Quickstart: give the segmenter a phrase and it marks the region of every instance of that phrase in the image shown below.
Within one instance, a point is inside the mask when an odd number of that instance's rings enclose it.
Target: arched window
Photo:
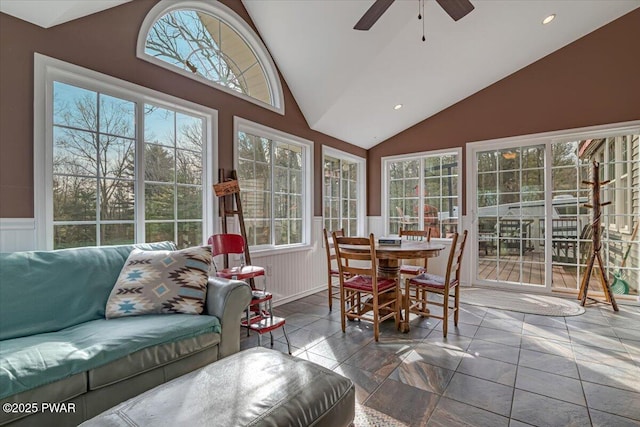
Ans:
[[[202,82],[283,114],[284,110],[282,89],[276,68],[266,48],[261,40],[243,19],[230,9],[219,2],[162,0],[150,11],[144,21],[138,37],[137,57]]]

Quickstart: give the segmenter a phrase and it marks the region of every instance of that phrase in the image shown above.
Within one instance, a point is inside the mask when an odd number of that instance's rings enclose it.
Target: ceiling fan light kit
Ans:
[[[395,0],[376,0],[355,25],[353,29],[364,31],[368,31],[378,20],[382,16]],[[472,11],[474,7],[469,0],[435,0],[454,21],[458,21]],[[423,21],[423,35],[422,40],[425,41],[424,32],[424,20],[422,19],[424,15],[424,0],[419,0],[419,4],[418,19]]]

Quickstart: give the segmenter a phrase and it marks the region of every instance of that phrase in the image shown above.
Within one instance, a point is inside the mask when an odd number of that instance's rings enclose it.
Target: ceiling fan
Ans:
[[[370,7],[356,24],[353,29],[366,31],[370,29],[391,5],[396,0],[376,0],[374,4]],[[469,0],[436,0],[438,3],[453,20],[457,21],[465,16],[474,9],[474,7]]]

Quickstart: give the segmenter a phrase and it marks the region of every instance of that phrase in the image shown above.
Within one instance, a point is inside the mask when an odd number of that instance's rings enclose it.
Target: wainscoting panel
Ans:
[[[31,218],[0,218],[0,252],[11,252],[32,250],[36,250],[35,233],[35,220]]]
[[[267,271],[267,290],[274,295],[274,305],[283,304],[325,289],[326,285],[326,256],[323,244],[322,232],[323,226],[322,217],[314,217],[312,231],[311,244],[309,248],[277,254],[264,255],[257,253],[251,255],[253,264],[264,267]],[[256,285],[261,287],[261,279],[257,279]]]

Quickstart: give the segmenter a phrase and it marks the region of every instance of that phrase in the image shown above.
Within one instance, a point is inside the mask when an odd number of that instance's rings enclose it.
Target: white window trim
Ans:
[[[390,233],[389,226],[388,204],[387,195],[389,194],[390,178],[387,165],[391,162],[410,160],[423,157],[430,157],[455,153],[458,157],[458,168],[457,197],[459,209],[457,225],[458,230],[462,230],[462,201],[463,203],[462,190],[463,171],[462,164],[462,147],[456,147],[456,148],[435,150],[382,157],[381,159],[382,175],[382,183],[381,202],[382,216],[384,227],[384,234],[387,235]],[[432,238],[433,241],[450,241],[450,238],[441,237],[439,238]]]
[[[202,83],[283,115],[285,114],[284,97],[281,81],[274,62],[268,50],[261,39],[245,21],[231,9],[218,1],[190,0],[179,1],[173,0],[161,0],[149,11],[142,24],[138,36],[135,55],[140,59]],[[196,10],[216,17],[223,21],[238,33],[252,50],[263,69],[266,77],[273,102],[272,105],[247,95],[233,90],[220,84],[156,58],[145,53],[146,40],[148,33],[158,19],[166,14],[176,10]]]
[[[272,253],[282,253],[291,252],[297,250],[308,250],[312,249],[312,243],[311,239],[313,223],[312,207],[313,199],[313,185],[312,187],[314,165],[313,160],[314,142],[294,135],[259,124],[234,115],[234,145],[233,149],[234,163],[234,169],[238,170],[238,132],[244,132],[256,136],[294,145],[305,147],[303,158],[304,170],[303,175],[304,179],[304,183],[302,191],[303,205],[303,242],[299,244],[283,245],[278,246],[266,245],[252,247],[252,254],[266,255]]]
[[[211,191],[214,173],[218,167],[217,161],[218,145],[217,136],[218,122],[217,111],[209,108],[91,70],[40,54],[34,53],[34,214],[36,226],[36,249],[53,250],[53,183],[51,178],[53,174],[53,135],[52,131],[53,81],[58,81],[140,103],[147,102],[187,112],[203,118],[206,123],[207,132],[205,136],[206,149],[204,157],[205,181],[202,185],[204,194],[203,209],[203,241],[215,231],[212,212],[217,212],[218,202]],[[134,221],[138,223],[144,215],[138,208]],[[135,131],[139,135],[140,129]]]
[[[357,213],[357,235],[365,235],[366,201],[366,159],[328,146],[322,146],[322,157],[323,161],[322,166],[322,170],[324,170],[324,160],[325,156],[330,156],[336,158],[353,162],[358,164],[357,185],[358,196]],[[325,190],[324,181],[323,179],[322,192],[322,202],[323,212],[322,216],[323,222],[323,229],[325,219],[324,214]],[[343,199],[341,195],[339,199]]]
[[[621,136],[640,132],[640,120],[614,124],[602,125],[510,137],[470,142],[466,143],[466,200],[467,214],[470,218],[468,223],[471,228],[467,245],[471,248],[477,248],[477,237],[474,231],[477,220],[477,212],[475,206],[475,200],[477,200],[477,164],[474,160],[478,151],[509,148],[524,145],[545,145],[545,157],[548,152],[548,145],[560,142],[568,142],[590,138],[600,138]],[[470,250],[471,274],[472,282],[487,286],[494,286],[499,283],[500,288],[522,290],[524,285],[527,292],[552,292],[552,271],[548,267],[545,277],[545,285],[541,286],[521,284],[508,284],[494,281],[490,282],[481,281],[477,279],[477,272],[478,254],[476,250]],[[550,229],[553,205],[548,202],[545,214],[548,220],[545,228]],[[551,182],[551,167],[545,167],[545,182]],[[551,259],[551,244],[545,244],[545,259]],[[545,187],[545,200],[548,196],[549,190]],[[547,239],[551,239],[550,235]]]

